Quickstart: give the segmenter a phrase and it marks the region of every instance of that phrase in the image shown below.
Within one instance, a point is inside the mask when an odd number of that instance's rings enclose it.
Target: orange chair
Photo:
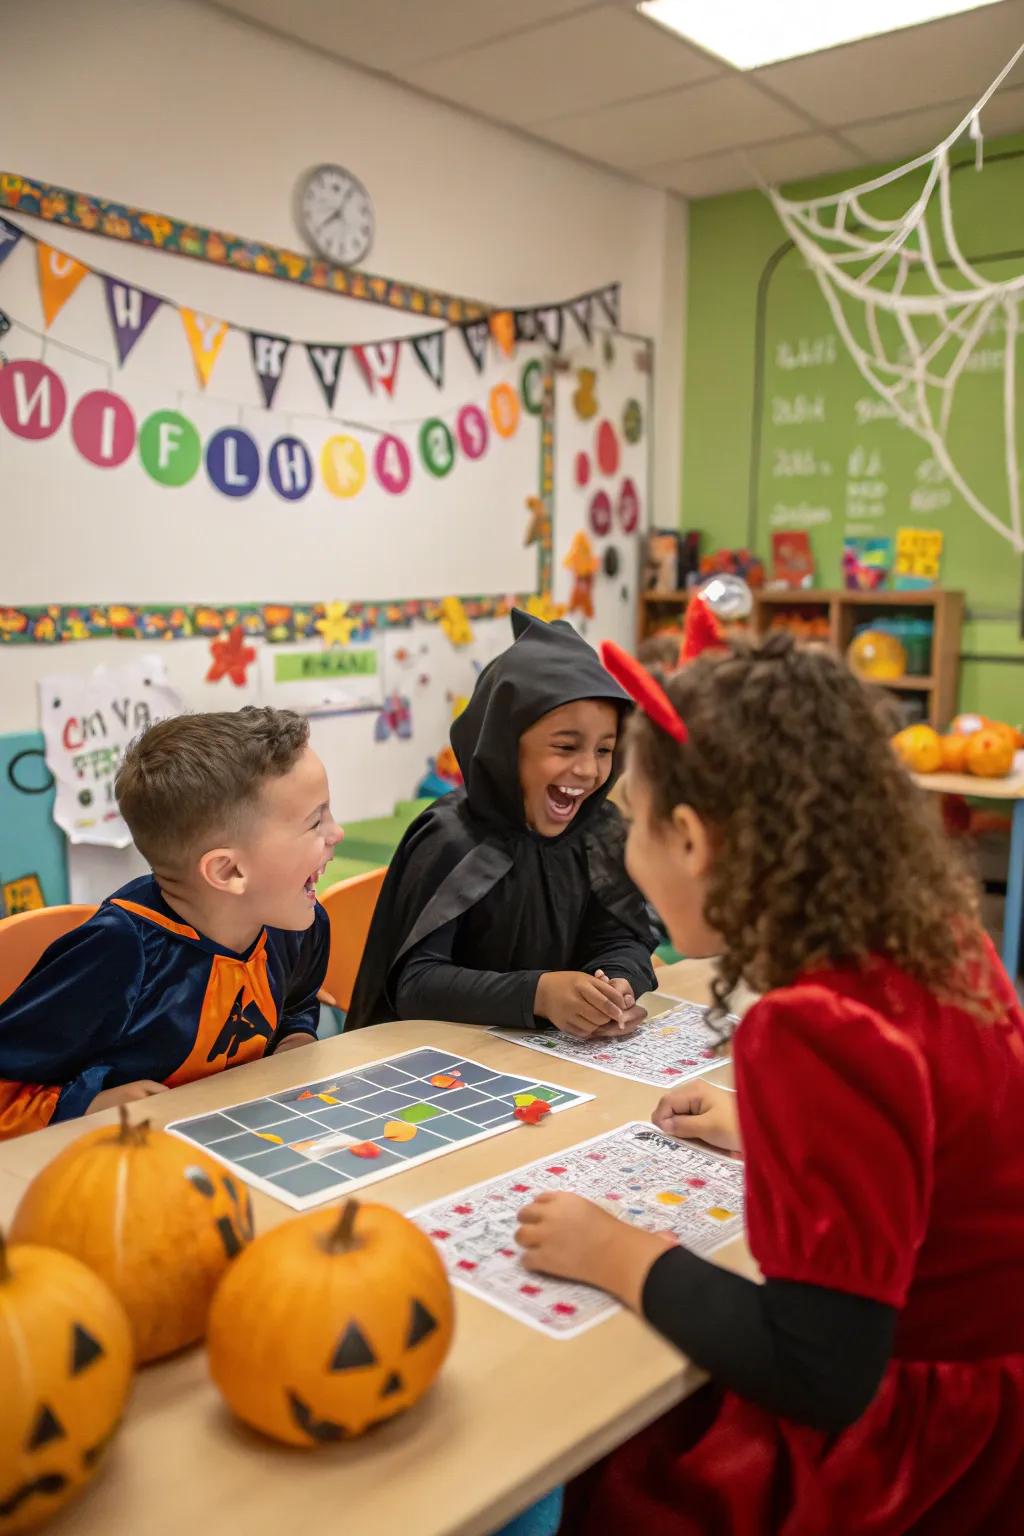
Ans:
[[[378,898],[387,870],[383,867],[336,883],[318,898],[330,918],[330,956],[320,1000],[346,1012],[351,1004],[352,993]]]
[[[95,905],[69,904],[48,907],[17,914],[0,921],[0,1003],[4,1002],[31,971],[47,947],[56,940],[93,916],[97,909]]]

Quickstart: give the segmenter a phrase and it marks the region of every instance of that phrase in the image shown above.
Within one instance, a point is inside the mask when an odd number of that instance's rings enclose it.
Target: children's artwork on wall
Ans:
[[[442,616],[440,623],[452,646],[458,648],[472,642],[473,632],[462,603],[457,597],[446,597],[441,602]]]
[[[379,711],[384,705],[384,677],[378,648],[373,644],[352,645],[341,648],[323,648],[308,644],[260,647],[258,660],[261,698],[265,703],[310,715]]]
[[[68,901],[68,882],[64,837],[54,821],[55,781],[46,764],[44,737],[38,732],[21,732],[0,736],[0,880],[3,892],[3,917],[34,906],[60,904]]]
[[[206,675],[206,681],[213,684],[226,677],[237,687],[244,687],[247,681],[248,668],[256,659],[256,648],[246,643],[245,632],[241,625],[236,625],[230,631],[227,637],[214,640],[210,643],[211,663]]]
[[[186,703],[168,683],[162,659],[151,655],[118,667],[97,667],[89,674],[63,674],[44,677],[39,684],[40,722],[45,740],[46,763],[57,785],[53,817],[72,843],[92,843],[125,849],[132,840],[118,809],[114,793],[114,780],[125,750],[132,740],[155,721],[183,712]]]
[[[379,743],[387,741],[393,737],[397,740],[409,740],[412,735],[412,716],[410,700],[400,693],[392,692],[385,697],[374,727],[374,740]]]
[[[568,552],[561,563],[572,574],[574,579],[568,606],[570,614],[578,612],[585,618],[594,618],[593,593],[593,579],[601,563],[594,554],[586,533],[579,529],[574,535]]]

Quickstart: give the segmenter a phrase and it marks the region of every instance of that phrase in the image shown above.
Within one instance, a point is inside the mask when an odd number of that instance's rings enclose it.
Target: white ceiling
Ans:
[[[1004,0],[972,12],[752,71],[738,71],[640,17],[631,0],[300,0],[218,0],[218,7],[474,113],[564,148],[642,181],[699,198],[755,185],[759,177],[778,183],[905,156],[937,143],[963,117],[1024,39],[1024,0]],[[982,126],[987,138],[1024,129],[1024,60],[985,111]]]

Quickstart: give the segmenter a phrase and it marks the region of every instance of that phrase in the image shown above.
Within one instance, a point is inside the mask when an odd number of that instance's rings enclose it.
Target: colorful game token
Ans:
[[[462,1086],[458,1073],[442,1073],[432,1076],[429,1080],[431,1085],[443,1089],[449,1089]]]
[[[416,1125],[405,1121],[393,1120],[386,1123],[383,1134],[386,1139],[398,1142],[408,1142],[414,1139],[418,1133]]]
[[[381,1149],[372,1142],[368,1141],[353,1143],[347,1150],[354,1156],[364,1159],[375,1159],[381,1155]]]
[[[533,1102],[515,1109],[513,1117],[529,1125],[536,1125],[546,1116],[551,1113],[551,1106],[542,1100],[535,1100]]]

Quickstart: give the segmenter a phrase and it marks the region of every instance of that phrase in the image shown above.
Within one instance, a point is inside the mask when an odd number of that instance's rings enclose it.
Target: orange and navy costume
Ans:
[[[176,1086],[263,1056],[293,1033],[317,1034],[318,992],[325,976],[329,947],[329,918],[318,904],[312,927],[300,932],[265,928],[244,955],[228,951],[183,922],[164,901],[155,880],[148,876],[131,882],[105,901],[95,916],[51,945],[26,980],[0,1008],[0,1140],[81,1115],[100,1091],[145,1078]]]

